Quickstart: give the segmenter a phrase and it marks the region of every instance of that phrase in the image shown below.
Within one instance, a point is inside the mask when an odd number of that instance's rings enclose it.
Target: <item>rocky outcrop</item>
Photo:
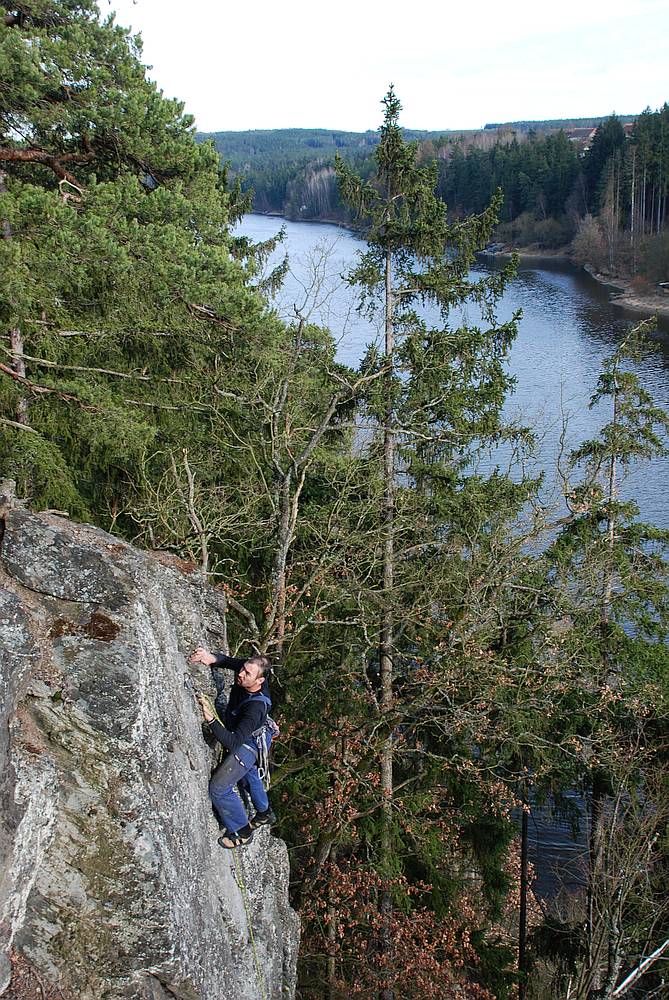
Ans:
[[[213,756],[201,736],[199,713],[184,683],[186,653],[199,643],[221,646],[221,598],[187,567],[141,552],[96,528],[72,524],[64,518],[13,508],[5,511],[0,556],[0,934],[0,996],[14,1000],[42,997],[53,1000],[178,999],[187,1000],[284,1000],[294,994],[298,924],[287,900],[288,865],[285,845],[264,829],[236,855],[220,849],[206,790]],[[200,686],[210,687],[206,669],[198,666]]]

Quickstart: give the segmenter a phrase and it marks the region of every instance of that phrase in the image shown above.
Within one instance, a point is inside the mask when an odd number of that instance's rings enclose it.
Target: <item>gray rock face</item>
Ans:
[[[252,844],[235,852],[221,850],[207,792],[213,754],[201,738],[199,711],[184,684],[185,657],[199,642],[215,648],[220,644],[221,598],[175,560],[161,561],[101,531],[50,515],[11,509],[6,513],[0,564],[0,996],[17,1000],[34,995],[69,1000],[166,1000],[286,1000],[294,995],[298,921],[287,900],[288,863],[285,845],[266,830],[258,831]],[[198,666],[200,687],[211,687],[207,669]]]

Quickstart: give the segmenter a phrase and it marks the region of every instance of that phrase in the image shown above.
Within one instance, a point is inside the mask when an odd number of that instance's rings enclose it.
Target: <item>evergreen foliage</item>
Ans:
[[[0,391],[5,422],[2,446],[3,467],[18,478],[19,488],[34,504],[67,509],[73,515],[129,526],[123,514],[147,455],[189,439],[205,444],[207,399],[220,380],[220,362],[231,352],[232,334],[243,330],[250,338],[269,335],[265,306],[252,286],[254,259],[238,260],[227,228],[244,206],[228,189],[213,147],[196,143],[191,121],[178,102],[165,100],[145,78],[137,43],[111,21],[99,22],[94,3],[54,2],[5,9],[1,43],[0,164],[2,168],[0,266],[4,275],[0,311],[6,332]]]
[[[583,923],[576,917],[565,933],[565,948],[557,954],[555,989],[561,989],[571,973],[575,997],[611,996],[625,968],[632,968],[655,949],[669,918],[666,896],[657,888],[668,859],[662,838],[669,816],[666,782],[669,657],[669,588],[667,568],[668,532],[639,522],[636,504],[620,500],[620,482],[630,465],[667,453],[669,416],[654,404],[633,368],[648,349],[649,323],[633,328],[604,366],[590,405],[610,407],[610,418],[596,439],[585,442],[571,454],[572,468],[583,470],[581,479],[567,495],[571,516],[546,552],[545,620],[563,623],[552,643],[552,654],[560,664],[563,707],[560,711],[561,752],[554,757],[553,781],[565,787],[564,764],[573,786],[582,788],[587,804],[588,837],[587,894]],[[556,690],[552,700],[554,712],[559,704]],[[579,942],[575,953],[569,939]]]
[[[452,218],[483,211],[499,187],[504,193],[494,239],[519,246],[566,250],[575,236],[574,258],[596,270],[624,275],[639,273],[654,281],[667,280],[666,198],[669,181],[667,150],[667,105],[657,111],[648,109],[636,117],[505,124],[475,132],[423,133],[403,131],[404,139],[418,141],[420,162],[436,162],[439,170],[438,193],[447,202]],[[374,171],[373,149],[379,138],[373,134],[334,133],[323,130],[278,130],[274,132],[222,133],[213,134],[222,156],[253,197],[255,211],[280,213],[291,219],[319,219],[355,224],[351,213],[338,196],[332,170],[335,154],[343,157],[359,175],[369,181]]]
[[[452,208],[461,212],[481,211],[499,187],[505,195],[501,215],[502,221],[511,221],[528,211],[538,218],[559,217],[564,214],[567,200],[572,192],[579,168],[576,149],[562,130],[553,136],[534,136],[523,142],[516,139],[506,145],[497,145],[488,151],[472,148],[466,153],[456,146],[451,160],[445,163],[442,169],[442,195]]]
[[[419,163],[417,145],[405,143],[399,124],[399,102],[391,89],[384,101],[385,112],[372,180],[360,179],[342,159],[336,162],[343,199],[354,207],[366,226],[368,248],[348,280],[362,289],[365,309],[378,312],[387,333],[383,349],[371,346],[361,368],[365,376],[377,375],[363,398],[362,423],[371,432],[361,463],[357,508],[349,510],[343,531],[350,551],[343,564],[349,608],[340,603],[339,629],[327,629],[329,655],[336,672],[324,662],[318,674],[319,714],[300,723],[288,766],[297,776],[288,778],[291,802],[309,801],[298,767],[308,768],[309,789],[317,780],[321,802],[307,823],[319,845],[304,857],[302,891],[309,898],[315,889],[332,903],[332,921],[355,929],[360,917],[346,891],[351,867],[365,867],[366,938],[379,941],[363,960],[353,929],[338,945],[330,980],[353,995],[372,996],[379,990],[399,990],[406,996],[451,991],[455,962],[466,961],[474,970],[480,960],[469,946],[459,953],[455,943],[473,916],[473,899],[462,866],[475,870],[482,891],[474,920],[481,928],[490,969],[495,948],[508,959],[503,945],[487,934],[503,907],[511,826],[502,803],[491,807],[491,783],[471,765],[474,746],[450,732],[457,711],[451,697],[468,656],[460,646],[470,625],[465,602],[472,596],[464,580],[480,570],[478,545],[473,553],[466,540],[485,527],[491,532],[523,505],[528,485],[515,486],[498,474],[485,481],[471,474],[472,457],[481,449],[515,432],[501,424],[500,410],[510,383],[503,361],[515,333],[515,321],[498,325],[493,310],[510,271],[472,283],[469,274],[475,250],[485,244],[494,225],[496,205],[462,223],[449,223],[445,206],[435,194],[436,168]],[[410,921],[428,920],[436,939],[449,936],[453,943],[427,986],[431,950],[421,948],[411,957],[412,986],[404,978],[403,936]],[[475,302],[482,316],[479,327],[462,325],[457,309],[465,302]],[[439,311],[442,326],[423,320],[421,308],[429,303]],[[318,935],[317,913],[306,910],[308,935]]]

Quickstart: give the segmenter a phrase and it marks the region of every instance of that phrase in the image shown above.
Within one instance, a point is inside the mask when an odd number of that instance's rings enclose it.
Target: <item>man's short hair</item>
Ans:
[[[258,676],[264,678],[271,672],[272,666],[268,657],[264,655],[251,656],[246,660],[246,664],[252,664],[258,666]]]

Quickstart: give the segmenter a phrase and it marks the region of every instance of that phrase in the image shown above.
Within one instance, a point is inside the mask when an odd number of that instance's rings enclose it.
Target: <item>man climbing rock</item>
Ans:
[[[223,726],[209,704],[201,695],[198,699],[203,717],[216,738],[228,752],[226,757],[213,773],[209,785],[209,793],[216,815],[225,830],[218,841],[221,846],[229,849],[250,843],[255,829],[272,823],[275,818],[258,767],[258,734],[269,744],[272,736],[266,731],[267,715],[271,702],[267,677],[271,668],[267,657],[259,656],[243,659],[212,653],[199,646],[190,657],[190,663],[201,663],[212,668],[217,689],[216,710],[222,720]],[[236,671],[236,680],[224,711],[222,702],[223,686],[219,667]],[[256,812],[250,822],[236,786],[240,784],[252,802]]]

